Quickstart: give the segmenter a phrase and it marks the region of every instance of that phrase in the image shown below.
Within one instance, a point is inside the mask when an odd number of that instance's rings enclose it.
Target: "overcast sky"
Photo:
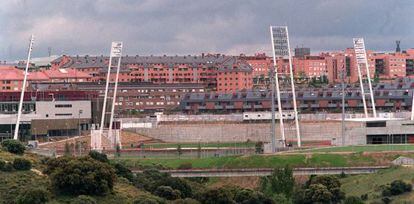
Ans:
[[[271,53],[269,25],[288,25],[292,47],[300,46],[311,47],[312,51],[339,50],[352,46],[352,37],[364,37],[367,49],[386,51],[395,49],[395,40],[401,40],[402,49],[414,47],[414,1],[410,0],[242,0],[125,0],[72,0],[68,1],[42,0],[0,0],[0,60],[12,60],[25,58],[30,34],[34,34],[36,39],[33,53],[34,57],[47,56],[48,47],[52,47],[52,54],[75,54],[105,55],[109,53],[110,41],[124,41],[124,53],[132,55],[197,54],[209,52],[231,54],[266,52]]]

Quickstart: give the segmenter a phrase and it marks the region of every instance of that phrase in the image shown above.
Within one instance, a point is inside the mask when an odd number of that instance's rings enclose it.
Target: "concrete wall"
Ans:
[[[156,127],[150,128],[137,128],[133,130],[141,134],[168,142],[223,142],[244,141],[248,140],[255,141],[270,141],[270,123],[251,123],[203,124],[178,124],[160,124]],[[341,121],[324,121],[308,122],[301,122],[300,125],[302,137],[302,141],[330,141],[334,145],[341,145]],[[364,124],[360,122],[346,122],[346,134],[348,135],[345,141],[348,144],[363,144],[366,142],[364,128]],[[288,141],[296,141],[295,131],[293,122],[285,124],[287,130],[285,134]],[[276,136],[279,141],[280,139],[280,130],[277,123],[276,132]]]

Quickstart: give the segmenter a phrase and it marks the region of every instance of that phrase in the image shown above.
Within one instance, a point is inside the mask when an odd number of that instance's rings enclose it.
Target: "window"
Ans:
[[[72,104],[55,104],[55,108],[71,108],[72,106]]]
[[[59,113],[55,114],[55,116],[72,116],[72,114],[70,113]]]

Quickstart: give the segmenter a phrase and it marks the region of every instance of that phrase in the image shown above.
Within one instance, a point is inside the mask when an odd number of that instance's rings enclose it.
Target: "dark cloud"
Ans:
[[[351,46],[352,37],[363,36],[366,40],[367,48],[377,50],[394,50],[394,40],[401,40],[403,48],[414,47],[414,25],[412,21],[412,12],[414,8],[414,1],[399,0],[395,1],[381,0],[273,0],[213,0],[205,1],[183,0],[144,0],[140,1],[86,0],[59,1],[41,0],[3,0],[0,10],[0,59],[15,59],[24,58],[30,34],[35,34],[36,38],[34,56],[46,56],[48,47],[52,47],[53,54],[107,54],[111,40],[124,40],[126,54],[189,54],[205,52],[218,52],[231,54],[263,52],[270,52],[269,25],[288,25],[292,46],[309,46],[315,51],[344,49]]]

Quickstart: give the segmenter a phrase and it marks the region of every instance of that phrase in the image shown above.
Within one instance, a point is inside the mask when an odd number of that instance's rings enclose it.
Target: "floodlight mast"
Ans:
[[[278,105],[279,120],[280,122],[279,126],[280,128],[283,146],[284,147],[286,146],[285,141],[284,125],[283,118],[282,107],[281,103],[280,90],[278,76],[278,72],[275,46],[275,42],[273,30],[274,26],[270,26],[271,37],[272,45],[273,57],[274,73],[274,77],[276,89],[276,93]],[[275,152],[276,150],[276,145],[275,143],[273,144],[272,142],[272,152]]]
[[[22,84],[20,99],[19,103],[16,123],[15,128],[14,135],[13,139],[18,140],[18,136],[20,123],[22,110],[24,95],[26,87],[27,79],[29,64],[30,62],[32,49],[34,41],[34,36],[32,33],[30,40],[29,46],[28,53],[25,70],[24,75],[23,86]]]
[[[358,70],[359,79],[360,81],[361,91],[364,107],[365,117],[368,118],[368,112],[366,103],[365,98],[365,93],[362,79],[361,68],[361,64],[365,65],[368,83],[370,94],[371,103],[373,111],[373,115],[374,119],[377,116],[376,111],[374,96],[372,88],[371,80],[368,61],[367,58],[365,46],[363,38],[353,38],[354,48],[355,53],[356,57],[356,61]]]
[[[411,118],[409,119],[414,120],[414,88],[412,91],[412,103]]]
[[[115,42],[117,43],[117,47],[119,51],[116,53],[118,58],[117,68],[115,80],[115,84],[113,92],[112,104],[110,118],[109,129],[108,134],[109,138],[111,138],[113,122],[115,105],[116,101],[117,92],[119,75],[121,62],[122,56],[122,42]],[[118,144],[118,141],[115,141],[115,144]]]
[[[110,77],[110,73],[112,65],[112,58],[113,48],[113,44],[112,42],[111,47],[110,56],[108,66],[108,68],[106,80],[106,85],[105,89],[103,105],[102,109],[101,120],[100,126],[99,133],[98,137],[100,138],[100,143],[101,143],[102,143],[102,136],[104,125],[105,118],[106,112],[106,105],[108,94],[109,83]],[[101,144],[100,144],[98,148],[101,148]],[[95,150],[97,147],[95,145]]]
[[[299,123],[298,119],[298,115],[296,99],[296,95],[294,81],[294,76],[292,64],[292,60],[290,46],[289,36],[288,32],[288,28],[286,25],[285,30],[286,28],[286,34],[288,50],[289,63],[290,73],[291,85],[293,105],[294,107],[295,123],[296,129],[297,143],[298,147],[301,147],[301,140]]]

